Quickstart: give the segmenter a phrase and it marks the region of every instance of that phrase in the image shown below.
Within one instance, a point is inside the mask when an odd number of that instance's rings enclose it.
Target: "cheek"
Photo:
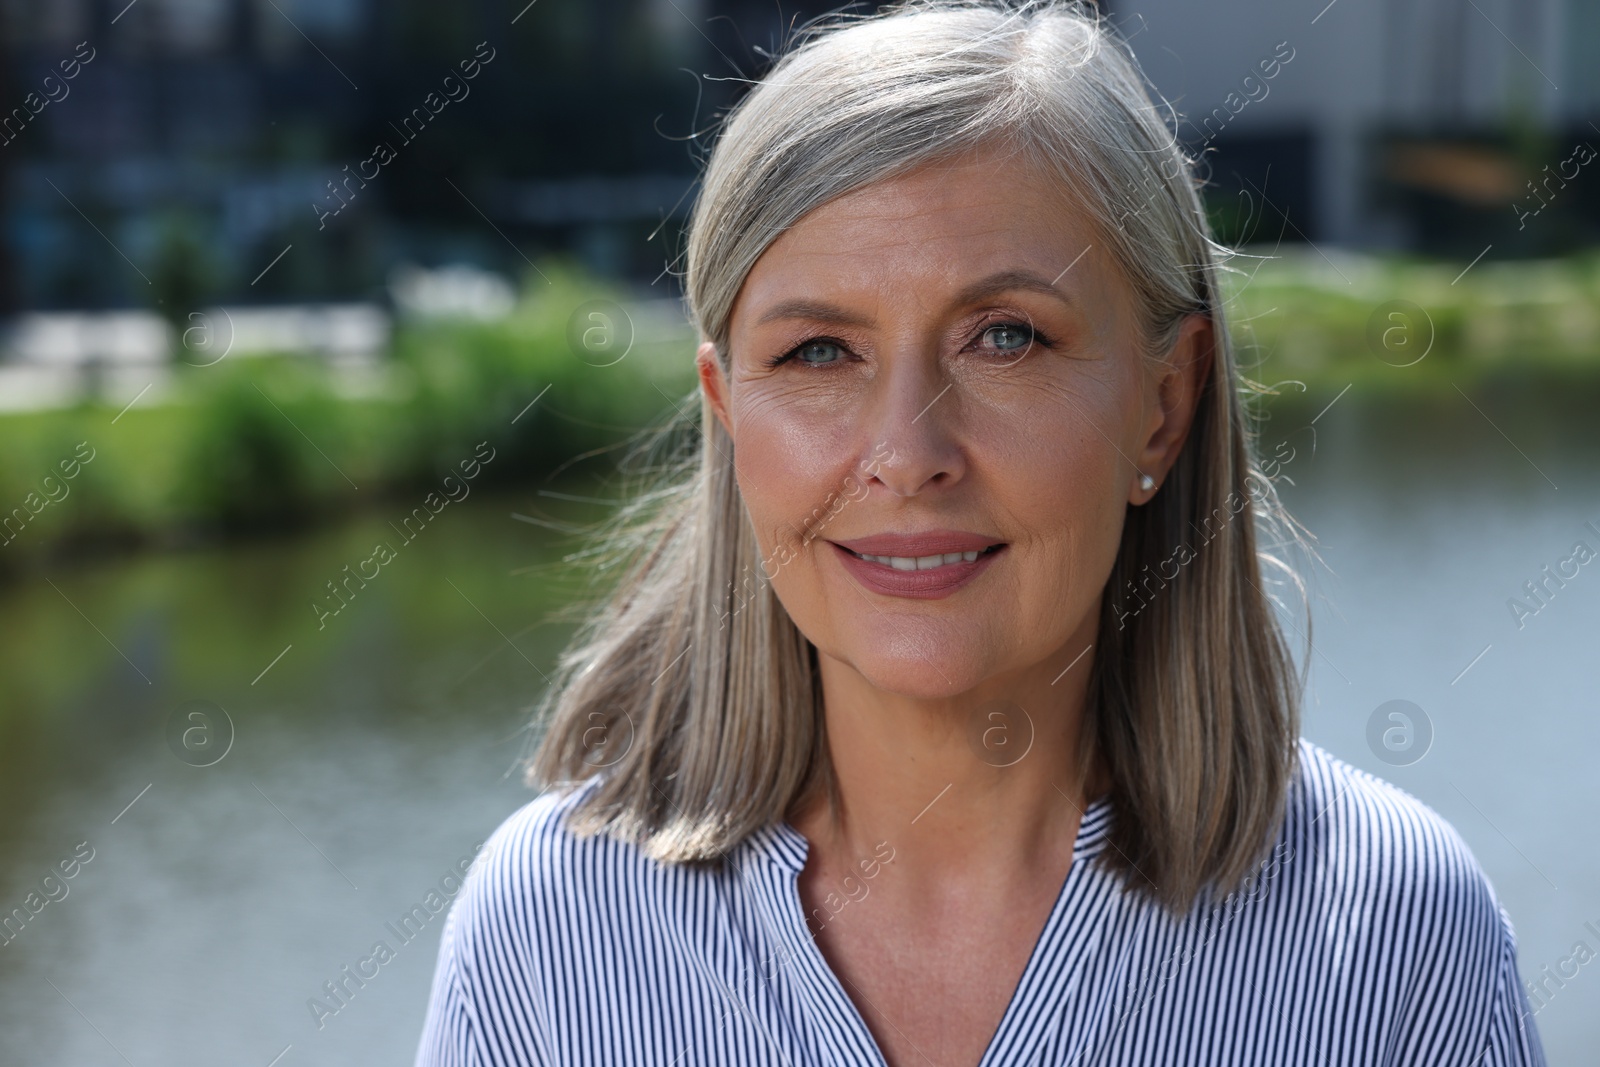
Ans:
[[[1099,569],[1107,538],[1106,530],[1114,521],[1113,481],[1118,458],[1099,434],[1076,420],[1055,424],[1014,448],[1006,460],[994,462],[992,483],[1017,534],[1034,591],[1059,600],[1063,582],[1072,588],[1074,600],[1084,591],[1083,582]]]
[[[1132,478],[1132,466],[1122,456],[1132,450],[1126,413],[1128,383],[1106,368],[1096,367],[1064,375],[1040,376],[971,399],[964,406],[963,420],[972,453],[994,482],[1007,486],[1007,495],[1031,511],[1053,512],[1055,526],[1101,498],[1124,467]]]
[[[1127,490],[1136,474],[1126,455],[1136,451],[1130,434],[1129,397],[1133,383],[1116,374],[1095,378],[1083,373],[1068,381],[1044,382],[995,408],[975,413],[969,423],[972,453],[992,501],[1018,539],[1021,587],[1016,590],[1019,602],[1086,605],[1098,593],[1108,575],[1120,541]]]
[[[740,490],[761,544],[763,556],[769,555],[781,542],[798,549],[797,541],[809,518],[814,522],[828,511],[832,497],[848,491],[847,479],[854,470],[850,440],[841,434],[845,427],[820,420],[808,406],[754,396],[736,412],[737,440],[735,463]]]

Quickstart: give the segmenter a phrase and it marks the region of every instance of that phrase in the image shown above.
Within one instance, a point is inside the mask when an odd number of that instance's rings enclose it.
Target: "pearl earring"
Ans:
[[[1142,474],[1139,483],[1141,490],[1148,491],[1154,487],[1155,483],[1154,479],[1147,474]]]

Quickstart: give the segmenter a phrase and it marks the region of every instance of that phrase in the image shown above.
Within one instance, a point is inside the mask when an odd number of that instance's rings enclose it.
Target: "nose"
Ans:
[[[965,455],[959,432],[960,409],[958,391],[941,371],[939,361],[921,346],[906,346],[885,355],[873,385],[868,418],[870,455],[863,460],[863,468],[873,474],[873,480],[897,496],[909,497],[936,487],[947,487],[959,481],[965,470]]]

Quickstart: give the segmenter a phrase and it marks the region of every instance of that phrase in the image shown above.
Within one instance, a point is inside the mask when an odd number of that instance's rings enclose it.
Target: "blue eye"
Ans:
[[[1014,352],[1024,349],[1034,341],[1034,332],[1031,328],[1015,324],[1001,324],[987,328],[982,336],[990,345],[1000,351]]]
[[[776,367],[792,360],[810,366],[825,366],[833,362],[841,362],[844,351],[842,344],[830,340],[817,338],[805,342],[786,352],[765,361],[768,367]],[[829,358],[830,352],[841,358]]]
[[[796,349],[794,353],[800,362],[815,365],[833,361],[829,357],[830,352],[836,355],[840,352],[839,346],[831,342],[818,340],[805,343]]]

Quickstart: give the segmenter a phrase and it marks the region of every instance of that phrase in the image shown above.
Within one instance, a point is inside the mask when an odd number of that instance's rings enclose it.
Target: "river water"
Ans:
[[[548,615],[583,590],[563,556],[583,543],[525,519],[598,520],[606,509],[528,491],[453,504],[409,544],[388,527],[406,502],[301,538],[143,556],[51,570],[0,593],[0,708],[0,912],[49,899],[0,950],[0,1063],[41,1067],[408,1063],[415,1050],[443,918],[415,905],[448,898],[456,868],[508,813],[531,797],[514,769],[527,744],[526,716],[570,627]],[[1449,818],[1475,853],[1516,925],[1523,976],[1559,975],[1536,1019],[1553,1064],[1588,1064],[1600,1030],[1600,964],[1574,961],[1577,942],[1600,953],[1600,708],[1600,563],[1585,566],[1519,620],[1507,603],[1570,555],[1578,539],[1600,550],[1600,492],[1592,424],[1503,421],[1447,398],[1429,418],[1344,396],[1307,428],[1326,396],[1263,433],[1264,442],[1288,441],[1282,494],[1318,539],[1322,563],[1305,567],[1313,621],[1304,733],[1345,760],[1400,785]],[[382,540],[396,555],[334,615],[311,607],[324,585],[368,557]],[[1381,705],[1407,700],[1409,735],[1368,729]],[[349,967],[372,975],[339,1005],[324,990]],[[380,964],[365,963],[380,940],[391,950]],[[1296,630],[1294,591],[1278,589]]]

